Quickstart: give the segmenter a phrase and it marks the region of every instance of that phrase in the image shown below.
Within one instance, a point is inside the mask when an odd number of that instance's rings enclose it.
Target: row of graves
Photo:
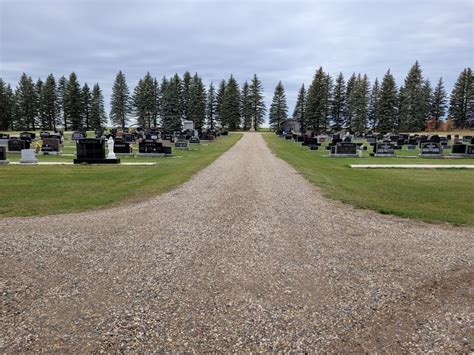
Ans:
[[[17,136],[11,136],[5,133],[0,133],[0,145],[2,152],[12,154],[21,154],[25,150],[32,150],[33,154],[56,155],[60,154],[64,142],[64,138],[62,132],[51,132],[43,131],[38,135],[32,132],[22,132]],[[29,151],[27,154],[32,154]]]
[[[348,132],[344,134],[340,133],[316,134],[312,133],[304,134],[287,133],[280,131],[276,134],[287,140],[293,140],[302,144],[302,146],[306,146],[311,150],[318,150],[324,142],[330,157],[361,157],[363,151],[367,151],[368,147],[372,147],[372,151],[369,155],[375,157],[397,157],[396,151],[401,151],[405,145],[407,151],[419,151],[418,156],[424,158],[474,158],[474,137],[467,135],[461,138],[458,134],[453,137],[450,135],[445,136],[433,135],[429,136],[425,135],[391,134],[374,134],[370,132],[366,134],[357,133],[352,135]],[[444,150],[451,150],[448,155],[444,155]]]

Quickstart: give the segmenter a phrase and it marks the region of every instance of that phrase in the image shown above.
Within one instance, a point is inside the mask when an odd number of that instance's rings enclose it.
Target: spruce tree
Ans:
[[[384,76],[382,81],[380,90],[379,107],[379,117],[377,125],[377,128],[379,132],[391,131],[395,129],[397,125],[398,116],[397,107],[398,100],[397,95],[397,89],[395,80],[393,76],[389,69]]]
[[[221,107],[220,110],[220,117],[222,125],[230,130],[235,130],[239,129],[240,125],[240,93],[239,86],[233,75],[231,75],[225,86],[224,94],[223,94]]]
[[[404,85],[404,89],[401,96],[402,104],[400,108],[399,119],[399,131],[406,131],[410,132],[424,130],[426,123],[426,106],[427,108],[426,100],[426,96],[423,90],[424,81],[423,80],[422,71],[417,60],[408,73]]]
[[[81,88],[76,75],[73,71],[69,77],[67,82],[65,95],[64,100],[65,107],[64,108],[64,112],[68,122],[70,123],[72,130],[77,130],[83,127],[83,120],[82,122],[83,114],[82,101]]]
[[[423,82],[422,90],[423,96],[423,101],[422,99],[424,111],[423,115],[425,118],[423,129],[423,130],[426,129],[427,121],[427,120],[431,118],[430,116],[431,110],[431,104],[433,100],[433,92],[430,81],[428,79]]]
[[[347,83],[346,90],[346,94],[345,117],[344,128],[350,128],[352,125],[352,120],[354,115],[355,107],[354,97],[353,90],[355,89],[357,78],[355,73],[353,73],[351,77],[349,79]]]
[[[312,83],[309,88],[305,108],[305,112],[308,128],[315,132],[319,132],[326,129],[329,123],[330,105],[330,101],[331,79],[323,70],[321,66],[314,76]]]
[[[154,106],[152,120],[153,118],[153,126],[156,127],[158,126],[158,122],[160,111],[160,104],[161,106],[160,97],[160,85],[155,77],[153,80],[153,87],[152,91],[153,99]]]
[[[248,131],[251,127],[252,123],[252,104],[250,100],[250,88],[247,81],[245,81],[242,88],[241,93],[241,111],[242,123],[242,127],[244,131]]]
[[[353,96],[354,112],[351,129],[355,132],[363,132],[366,130],[367,126],[368,106],[370,89],[370,84],[367,75],[362,76],[359,74],[357,78],[355,87],[351,94]]]
[[[67,80],[63,75],[59,80],[58,83],[57,92],[59,107],[60,117],[62,117],[62,123],[64,127],[64,130],[67,131],[69,127],[69,123],[67,117],[65,113],[65,100],[66,96]]]
[[[44,108],[42,104],[42,102],[43,88],[44,84],[40,77],[36,82],[35,87],[36,96],[37,104],[36,102],[37,110],[37,115],[36,122],[39,124],[40,128],[45,129],[46,125],[45,119]]]
[[[49,74],[44,84],[42,92],[41,101],[41,105],[44,112],[45,120],[45,124],[44,128],[56,130],[58,124],[60,124],[60,106],[59,99],[57,95],[57,89],[55,79],[53,74]]]
[[[183,117],[183,119],[188,120],[190,120],[189,115],[189,110],[191,95],[191,88],[193,79],[189,71],[186,71],[183,76],[182,83],[181,99],[180,103]]]
[[[37,125],[36,121],[37,113],[37,95],[32,78],[23,73],[20,79],[20,81],[15,91],[15,104],[14,113],[16,122],[15,129],[24,130],[30,129],[35,130]]]
[[[226,85],[226,81],[222,80],[219,85],[216,96],[216,121],[219,122],[220,126],[224,128],[224,124],[222,120],[222,114],[221,116],[222,106],[223,101]]]
[[[107,118],[104,106],[104,98],[102,92],[98,83],[93,86],[91,97],[90,114],[90,128],[95,130],[96,129],[105,128],[107,122]]]
[[[160,85],[159,92],[159,119],[162,126],[163,124],[164,116],[164,112],[166,111],[165,105],[166,107],[166,102],[164,101],[164,97],[168,83],[168,79],[164,75],[163,77]]]
[[[143,79],[140,79],[136,87],[135,87],[133,96],[131,101],[134,113],[137,120],[139,126],[146,128],[150,128],[153,124],[156,107],[155,82],[148,71]]]
[[[436,128],[439,128],[440,120],[444,117],[446,113],[447,103],[447,97],[442,78],[440,78],[436,87],[433,94],[430,109],[430,116],[434,119],[436,124]]]
[[[451,94],[450,101],[449,115],[454,120],[455,126],[457,129],[468,128],[468,119],[474,115],[474,76],[471,68],[467,68],[462,71],[457,80]]]
[[[163,128],[168,131],[181,131],[182,126],[182,122],[181,89],[182,91],[181,84],[182,86],[181,80],[177,73],[165,84],[162,100],[162,120]]]
[[[211,82],[207,93],[206,106],[206,122],[211,131],[215,130],[216,116],[216,111],[217,103],[216,92],[212,82]]]
[[[305,113],[306,101],[307,96],[304,84],[302,84],[301,88],[300,88],[295,106],[293,113],[293,118],[299,122],[300,128],[301,133],[306,133],[306,129],[307,125]]]
[[[86,128],[86,130],[89,130],[91,125],[90,124],[90,119],[91,103],[92,97],[91,92],[89,86],[85,83],[82,89],[81,96],[82,94],[82,101],[83,117],[82,121]]]
[[[192,79],[189,94],[188,117],[194,124],[195,129],[201,132],[205,124],[206,114],[206,91],[203,83],[201,78],[195,73]]]
[[[341,130],[344,124],[345,120],[346,89],[344,77],[342,73],[339,73],[338,77],[337,77],[333,91],[332,110],[331,112],[333,128],[337,131]]]
[[[275,89],[274,95],[270,109],[269,119],[270,127],[278,131],[283,123],[288,117],[288,109],[284,87],[280,80]]]
[[[266,109],[264,101],[263,92],[263,87],[261,82],[258,78],[255,73],[250,86],[249,99],[251,103],[252,109],[252,120],[253,126],[251,126],[251,130],[253,129],[257,130],[264,121],[264,117]]]
[[[372,129],[376,129],[378,120],[379,112],[380,90],[378,79],[376,78],[372,87],[372,88],[369,100],[368,115],[368,126]]]
[[[14,109],[14,97],[13,92],[10,86],[6,84],[0,77],[0,129],[3,130],[13,129],[14,123],[13,115]]]
[[[120,70],[116,77],[114,84],[112,88],[111,106],[110,117],[112,122],[115,126],[126,127],[129,121],[129,116],[131,109],[130,100],[130,96],[128,87],[125,76]]]

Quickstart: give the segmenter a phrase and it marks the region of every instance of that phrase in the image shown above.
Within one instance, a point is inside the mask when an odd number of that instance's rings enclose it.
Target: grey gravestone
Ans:
[[[430,142],[424,142],[426,143],[421,143],[420,151],[421,149],[420,156],[423,157],[441,157],[442,155],[442,149],[440,143]]]
[[[376,145],[374,148],[374,155],[380,157],[395,157],[395,145],[391,143],[376,143]]]
[[[200,142],[199,138],[196,136],[194,136],[190,138],[189,143],[194,144],[199,144]]]
[[[175,144],[175,148],[178,149],[189,149],[189,146],[188,141],[184,140],[185,141],[177,141]]]
[[[340,142],[336,144],[336,146],[331,151],[331,156],[336,157],[358,157],[357,151],[357,147],[355,143],[344,142]]]
[[[21,150],[21,156],[20,163],[25,164],[34,164],[38,163],[38,160],[36,158],[34,149],[25,149]]]
[[[474,158],[474,145],[468,145],[466,149],[466,156],[469,157]]]

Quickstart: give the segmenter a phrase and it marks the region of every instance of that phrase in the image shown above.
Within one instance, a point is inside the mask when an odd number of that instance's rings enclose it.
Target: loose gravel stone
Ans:
[[[76,214],[0,220],[1,337],[2,352],[114,352],[162,351],[171,352],[306,351],[473,352],[473,250],[474,228],[424,223],[353,208],[345,204],[327,199],[291,167],[271,154],[259,133],[247,133],[236,145],[178,189],[137,204]]]

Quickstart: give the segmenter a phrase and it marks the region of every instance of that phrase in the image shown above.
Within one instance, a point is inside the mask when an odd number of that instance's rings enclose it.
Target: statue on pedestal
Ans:
[[[114,151],[114,141],[112,136],[110,136],[107,142],[108,148],[108,154],[107,159],[116,159],[116,157]]]

